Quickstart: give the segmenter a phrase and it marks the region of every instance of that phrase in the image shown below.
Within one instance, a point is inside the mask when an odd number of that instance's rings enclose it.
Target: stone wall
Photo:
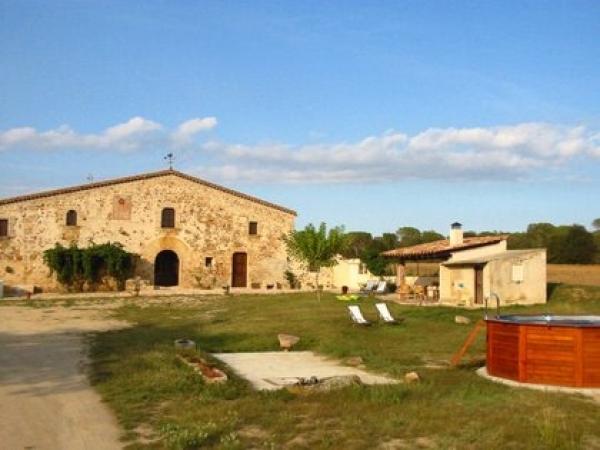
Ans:
[[[464,306],[470,306],[474,304],[475,290],[475,273],[473,267],[447,267],[442,265],[440,268],[440,275],[439,279],[440,285],[440,302],[450,304]]]
[[[536,250],[528,253],[508,257],[490,262],[489,267],[490,272],[489,279],[490,290],[488,292],[496,292],[500,297],[502,305],[509,304],[528,304],[545,303],[547,298],[546,269],[546,252],[543,250]],[[513,279],[513,271],[515,266],[520,266],[523,279],[519,281]]]
[[[247,285],[258,284],[262,286],[284,282],[284,273],[287,267],[287,255],[282,236],[293,229],[295,216],[289,212],[204,185],[174,174],[167,174],[163,176],[120,183],[0,205],[0,218],[9,219],[9,237],[0,237],[0,277],[6,286],[23,285],[35,286],[45,290],[56,290],[58,286],[43,262],[43,251],[59,243],[66,246],[73,242],[85,247],[90,243],[120,242],[129,251],[139,255],[136,274],[153,284],[155,258],[161,250],[173,250],[179,258],[179,286],[184,287],[218,287],[231,284],[233,252],[247,252]],[[175,228],[161,228],[161,211],[168,207],[175,209]],[[77,226],[66,226],[66,215],[69,210],[77,211]],[[258,222],[258,234],[249,235],[249,221]],[[206,267],[206,258],[212,258],[212,267]]]
[[[533,249],[525,251],[509,251],[496,255],[483,265],[483,284],[482,293],[484,298],[495,292],[500,298],[501,305],[520,304],[537,304],[546,302],[546,251]],[[447,304],[476,307],[481,305],[475,305],[475,268],[471,263],[464,266],[440,266],[440,301]],[[514,273],[517,269],[522,275],[522,279],[514,279]]]

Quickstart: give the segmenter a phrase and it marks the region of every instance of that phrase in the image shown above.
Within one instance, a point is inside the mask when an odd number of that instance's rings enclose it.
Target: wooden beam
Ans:
[[[451,366],[457,366],[468,349],[473,343],[478,334],[485,325],[485,320],[478,320],[474,327],[461,347],[457,353],[452,357],[451,362]]]
[[[396,287],[399,288],[403,285],[405,284],[405,273],[406,269],[404,261],[402,261],[397,264],[396,269]]]

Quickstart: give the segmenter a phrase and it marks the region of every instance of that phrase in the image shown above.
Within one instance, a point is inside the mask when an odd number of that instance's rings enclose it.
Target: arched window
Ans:
[[[161,227],[164,228],[174,228],[175,226],[175,210],[172,208],[165,208],[162,210],[161,221]]]
[[[77,212],[74,210],[69,210],[66,215],[66,225],[69,226],[76,226],[77,224]]]

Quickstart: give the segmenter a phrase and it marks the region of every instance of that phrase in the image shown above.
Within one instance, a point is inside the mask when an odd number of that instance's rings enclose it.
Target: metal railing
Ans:
[[[499,295],[493,292],[492,291],[489,295],[484,298],[484,307],[485,313],[483,318],[488,319],[488,300],[493,296],[496,300],[496,314],[495,318],[498,318],[500,314],[500,299]]]

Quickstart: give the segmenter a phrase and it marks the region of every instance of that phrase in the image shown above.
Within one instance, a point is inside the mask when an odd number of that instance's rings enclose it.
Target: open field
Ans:
[[[595,286],[600,286],[600,265],[573,265],[549,264],[547,267],[547,281],[550,283],[556,283],[575,284]]]
[[[368,329],[350,326],[344,305],[328,293],[319,304],[313,294],[248,296],[156,301],[145,307],[138,301],[116,310],[116,318],[129,321],[133,327],[97,333],[90,344],[93,367],[92,382],[114,411],[125,430],[129,449],[186,448],[296,448],[365,449],[439,448],[443,449],[600,448],[600,405],[596,402],[580,397],[511,388],[481,379],[473,371],[484,354],[483,335],[466,357],[471,362],[458,369],[442,368],[464,340],[471,327],[453,323],[454,314],[463,314],[475,320],[481,317],[481,312],[437,307],[429,308],[389,305],[394,315],[405,317],[405,324],[396,327],[377,325]],[[334,357],[362,356],[369,370],[400,378],[410,370],[417,370],[423,379],[419,384],[352,387],[333,392],[308,395],[293,394],[286,391],[258,392],[251,389],[247,382],[234,376],[226,385],[205,385],[186,367],[177,362],[172,344],[175,338],[187,337],[196,340],[202,352],[265,351],[278,349],[276,336],[281,331],[301,336],[297,350],[310,350]],[[600,288],[560,286],[553,290],[551,302],[544,306],[511,308],[520,312],[591,313],[600,314]],[[376,319],[372,300],[365,300],[362,307],[368,319]]]

